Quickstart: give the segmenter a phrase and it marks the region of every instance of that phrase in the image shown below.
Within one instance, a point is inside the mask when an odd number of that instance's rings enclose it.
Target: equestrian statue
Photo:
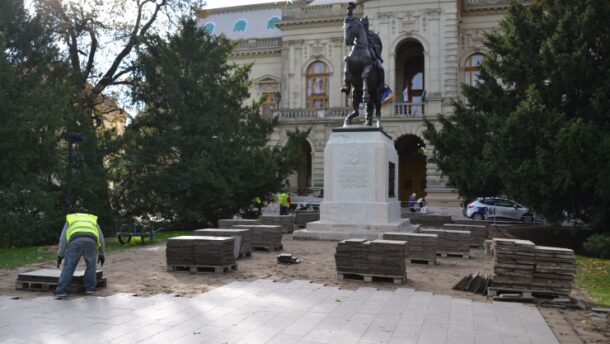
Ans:
[[[379,36],[375,33],[369,30],[368,18],[364,17],[360,20],[353,16],[354,3],[347,4],[348,13],[344,21],[344,41],[347,46],[353,46],[350,52],[345,58],[345,86],[340,90],[347,95],[352,94],[352,106],[354,111],[345,118],[344,126],[351,125],[351,120],[359,114],[360,103],[365,103],[366,118],[365,125],[372,126],[372,116],[375,111],[377,121],[376,126],[381,128],[381,94],[384,87],[384,71],[381,56],[382,45]]]

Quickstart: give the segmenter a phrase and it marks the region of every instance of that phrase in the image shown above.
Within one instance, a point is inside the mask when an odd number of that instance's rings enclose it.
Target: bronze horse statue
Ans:
[[[366,103],[366,126],[371,126],[373,110],[375,111],[377,121],[376,126],[381,128],[381,92],[383,85],[383,81],[379,73],[375,67],[374,61],[369,48],[369,39],[366,31],[362,23],[350,13],[345,19],[343,28],[344,34],[344,41],[347,46],[353,46],[350,52],[345,58],[345,85],[341,91],[349,95],[352,88],[352,105],[354,111],[345,118],[344,126],[351,125],[351,120],[359,114],[359,110],[361,103]]]

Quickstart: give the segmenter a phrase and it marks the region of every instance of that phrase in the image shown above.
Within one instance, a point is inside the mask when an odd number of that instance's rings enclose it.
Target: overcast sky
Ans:
[[[213,8],[226,7],[242,5],[254,4],[263,3],[278,2],[277,0],[206,0],[206,4],[208,4],[203,8]],[[285,1],[281,1],[279,2],[284,2]]]

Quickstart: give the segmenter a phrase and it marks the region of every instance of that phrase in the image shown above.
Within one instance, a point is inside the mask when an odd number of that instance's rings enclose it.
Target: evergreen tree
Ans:
[[[467,104],[457,103],[454,117],[441,118],[441,127],[437,130],[429,121],[425,137],[437,148],[434,158],[452,185],[458,188],[463,197],[505,194],[531,206],[551,220],[559,220],[566,215],[581,219],[599,228],[610,219],[610,97],[610,35],[607,29],[607,19],[610,15],[609,1],[585,0],[576,2],[567,0],[541,0],[525,6],[513,1],[498,31],[488,34],[484,43],[489,52],[482,65],[481,83],[473,87],[464,86],[464,94],[468,100]]]
[[[65,173],[65,143],[63,139],[69,120],[82,119],[84,112],[72,104],[73,86],[65,76],[69,69],[61,60],[53,42],[51,33],[42,25],[37,17],[30,18],[24,10],[22,1],[0,1],[0,119],[0,198],[0,244],[9,246],[51,242],[57,240],[63,222],[64,208],[64,194],[61,187]]]
[[[126,210],[126,215],[166,222],[172,228],[193,228],[215,222],[218,218],[229,217],[249,207],[256,196],[265,198],[272,192],[279,190],[282,182],[295,165],[298,158],[297,151],[291,143],[284,149],[267,147],[267,139],[275,123],[262,119],[256,106],[243,107],[242,103],[248,96],[248,66],[228,65],[227,59],[234,45],[225,38],[212,36],[197,27],[193,20],[184,20],[178,33],[165,40],[158,36],[150,36],[145,41],[145,49],[140,52],[135,75],[134,98],[146,104],[146,111],[137,116],[127,130],[125,136],[125,155],[118,178],[121,186],[117,191],[117,200]],[[290,141],[301,141],[307,133],[294,133]]]

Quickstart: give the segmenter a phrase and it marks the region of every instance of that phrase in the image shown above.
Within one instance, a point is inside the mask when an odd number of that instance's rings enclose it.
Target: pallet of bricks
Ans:
[[[388,240],[398,240],[407,242],[405,251],[405,255],[411,263],[425,263],[429,265],[436,265],[438,234],[409,233],[393,232],[387,232],[383,234],[383,239]]]
[[[302,211],[297,211],[295,214],[295,222],[297,226],[298,227],[302,228],[306,227],[306,224],[310,222],[319,221],[320,219],[320,212],[315,210],[300,210]]]
[[[294,215],[290,214],[291,215],[263,215],[259,216],[259,220],[262,225],[277,225],[281,227],[283,233],[293,233],[294,229],[294,225],[295,219]]]
[[[536,246],[531,241],[510,239],[493,239],[492,248],[494,255],[493,266],[494,274],[491,285],[488,289],[488,295],[496,297],[508,296],[512,297],[516,294],[522,299],[530,299],[536,296],[567,296],[571,291],[574,281],[576,271],[575,256],[573,251],[569,249],[553,247]]]
[[[367,282],[389,279],[396,284],[403,284],[406,280],[405,251],[406,241],[384,240],[378,240],[368,241],[364,239],[348,239],[338,243],[335,256],[336,261],[337,279],[354,278],[361,279]]]
[[[205,229],[199,229],[194,231],[195,235],[211,236],[228,237],[239,237],[240,244],[239,253],[239,258],[250,257],[252,252],[251,237],[251,229],[241,229],[233,228],[229,229],[221,228],[207,228]]]
[[[269,251],[273,251],[277,250],[282,249],[282,235],[283,235],[281,226],[275,225],[234,225],[233,228],[238,229],[251,229],[251,247],[254,249],[260,249]]]
[[[15,286],[16,290],[39,291],[54,291],[57,287],[62,269],[40,269],[34,271],[19,273],[17,279]],[[79,270],[74,272],[69,288],[69,293],[74,293],[84,291],[84,270]],[[107,279],[103,275],[103,270],[96,270],[96,288],[102,288],[107,286]]]
[[[455,256],[459,256],[463,258],[470,258],[470,246],[471,240],[469,231],[438,229],[426,228],[419,231],[424,234],[435,234],[438,236],[437,247],[437,255],[441,255],[442,257]]]
[[[469,231],[471,236],[471,247],[483,248],[486,240],[488,236],[488,227],[484,225],[475,225],[461,224],[447,223],[443,225],[443,229]]]
[[[234,252],[235,241],[233,237],[201,236],[181,236],[168,239],[166,246],[166,253],[167,267],[168,271],[183,271],[192,273],[201,272],[228,272],[237,268]]]

